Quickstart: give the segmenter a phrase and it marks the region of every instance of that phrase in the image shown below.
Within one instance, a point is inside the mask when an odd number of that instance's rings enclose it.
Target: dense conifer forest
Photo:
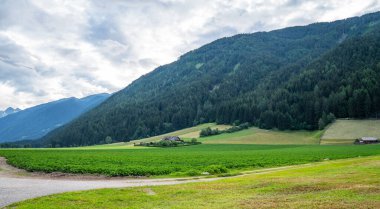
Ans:
[[[187,53],[174,62],[160,67],[138,79],[124,89],[116,93],[101,105],[67,125],[58,129],[42,139],[46,146],[72,146],[97,144],[108,136],[117,141],[126,141],[160,134],[207,122],[214,122],[225,124],[242,123],[246,122],[267,129],[275,128],[282,129],[306,129],[310,130],[322,128],[335,118],[349,117],[356,118],[376,117],[380,110],[380,12],[363,16],[329,23],[318,23],[300,27],[294,27],[268,32],[261,32],[250,34],[243,34],[217,40],[200,48]]]

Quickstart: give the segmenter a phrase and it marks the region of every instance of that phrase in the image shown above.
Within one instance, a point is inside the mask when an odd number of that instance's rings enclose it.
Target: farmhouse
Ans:
[[[379,143],[379,140],[377,138],[373,137],[360,137],[362,138],[356,139],[354,143],[357,144],[372,144]]]
[[[173,141],[182,142],[184,141],[179,138],[181,137],[175,136],[167,136],[161,139],[163,140],[160,141]]]

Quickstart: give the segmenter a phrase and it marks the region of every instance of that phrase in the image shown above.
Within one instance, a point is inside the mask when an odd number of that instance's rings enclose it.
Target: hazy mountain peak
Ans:
[[[14,141],[26,139],[35,139],[45,135],[52,130],[67,123],[96,106],[103,102],[109,95],[104,93],[89,96],[79,99],[72,97],[49,102],[22,110],[18,108],[15,109],[11,107],[0,113],[9,116],[0,118],[0,142],[7,141]],[[9,115],[10,111],[13,114]]]
[[[11,114],[21,111],[21,109],[17,108],[9,107],[3,111],[0,111],[0,118],[4,117]]]

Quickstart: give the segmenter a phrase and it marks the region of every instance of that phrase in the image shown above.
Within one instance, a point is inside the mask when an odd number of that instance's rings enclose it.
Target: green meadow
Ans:
[[[268,130],[260,129],[255,127],[251,127],[251,128],[244,130],[232,133],[225,133],[220,135],[216,135],[207,137],[203,137],[198,140],[206,144],[319,144],[320,137],[324,131],[288,131]]]
[[[20,149],[16,150],[10,149],[6,149],[0,150],[0,156],[6,157],[9,164],[31,171],[56,172],[87,174],[100,174],[110,176],[188,176],[199,175],[204,172],[212,174],[216,174],[270,167],[300,164],[322,161],[326,159],[339,159],[380,154],[380,145],[360,146],[351,145],[339,146],[299,145],[252,145],[247,144],[243,145],[231,144],[203,144],[188,147],[141,149],[99,149],[87,150],[65,149]]]
[[[8,163],[17,167],[31,171],[56,172],[83,174],[91,174],[111,176],[156,176],[160,177],[175,176],[198,176],[204,173],[219,175],[231,174],[246,170],[308,163],[322,161],[326,159],[339,159],[380,154],[380,145],[360,146],[350,144],[339,146],[329,145],[319,146],[322,134],[322,144],[325,144],[326,137],[331,137],[346,134],[347,129],[366,129],[360,134],[368,133],[371,129],[374,133],[378,133],[377,129],[373,129],[372,125],[380,124],[376,121],[362,121],[338,120],[325,131],[289,131],[265,130],[254,127],[241,131],[205,137],[199,137],[200,130],[207,127],[222,129],[230,127],[225,125],[217,125],[213,123],[204,124],[162,135],[125,143],[118,143],[76,148],[44,149],[0,149],[0,155],[6,158]],[[191,138],[196,138],[203,144],[186,147],[163,148],[135,147],[132,143],[158,141],[165,135],[179,136],[187,140]],[[338,133],[334,135],[330,131]],[[352,132],[348,135],[352,138]]]
[[[184,139],[199,138],[199,134],[202,129],[209,127],[213,129],[216,129],[223,130],[228,128],[232,126],[226,125],[218,125],[214,123],[206,123],[200,125],[175,131],[168,133],[160,135],[132,141],[128,142],[123,142],[110,144],[82,147],[78,147],[75,149],[118,149],[122,148],[131,149],[137,148],[133,146],[133,144],[143,142],[147,143],[148,142],[153,142],[161,140],[164,136],[178,136]],[[144,147],[137,147],[139,149]]]
[[[59,194],[25,201],[11,205],[7,208],[159,208],[303,208],[380,208],[379,190],[380,186],[380,145],[370,145],[358,146],[347,140],[344,144],[339,140],[340,145],[320,145],[319,143],[325,144],[326,136],[332,136],[331,131],[346,135],[347,129],[356,130],[361,127],[366,130],[358,134],[369,133],[374,121],[344,121],[338,120],[324,131],[289,131],[265,130],[254,127],[241,131],[205,137],[199,137],[200,130],[207,127],[225,129],[231,127],[210,123],[158,136],[130,142],[74,148],[38,149],[0,149],[0,155],[6,158],[9,164],[28,171],[57,172],[111,176],[154,177],[152,178],[199,176],[209,177],[214,176],[227,177],[214,182],[192,183],[179,185],[116,189],[107,189]],[[135,147],[133,143],[156,141],[167,135],[177,135],[185,139],[197,138],[203,144],[194,146],[165,148]]]

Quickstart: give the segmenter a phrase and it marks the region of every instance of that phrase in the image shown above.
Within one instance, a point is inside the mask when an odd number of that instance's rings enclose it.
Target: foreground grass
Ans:
[[[321,139],[321,144],[352,144],[355,139],[362,137],[369,136],[376,137],[380,138],[380,120],[337,120],[326,130]]]
[[[232,133],[228,133],[207,137],[203,137],[198,140],[202,142],[208,144],[319,144],[320,137],[324,131],[287,131],[267,130],[261,129],[254,127],[248,129]]]
[[[205,144],[195,146],[172,148],[138,149],[109,149],[87,150],[65,149],[31,149],[25,150],[21,149],[17,150],[8,149],[0,150],[0,156],[6,157],[9,163],[17,167],[32,171],[78,173],[99,174],[111,176],[187,176],[199,175],[203,172],[208,172],[212,174],[231,172],[267,167],[272,167],[322,161],[326,159],[339,159],[380,154],[380,145],[357,146],[353,145],[339,146],[328,146],[310,145],[306,146],[298,145],[261,145]]]
[[[358,158],[325,162],[298,166],[270,172],[265,172],[239,177],[230,178],[206,183],[197,183],[169,186],[163,186],[117,189],[107,189],[59,194],[25,201],[11,205],[9,208],[182,208],[291,208],[380,208],[380,156]]]

